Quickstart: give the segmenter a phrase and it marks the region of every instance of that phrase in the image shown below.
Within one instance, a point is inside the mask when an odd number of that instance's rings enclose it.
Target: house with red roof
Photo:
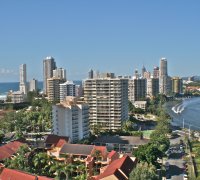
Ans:
[[[47,136],[46,137],[44,145],[45,144],[46,151],[47,149],[47,154],[50,156],[54,156],[58,158],[59,158],[59,153],[64,144],[66,144],[70,142],[70,141],[69,137],[61,136],[59,136],[51,134]]]
[[[0,169],[0,180],[53,180],[52,178],[48,178],[43,176],[36,176],[22,171],[11,169],[5,168],[1,166]]]
[[[121,158],[115,160],[110,164],[105,167],[101,168],[103,169],[100,175],[96,176],[93,177],[94,180],[128,180],[131,172],[136,165],[136,160],[133,161],[128,155],[126,155]]]
[[[25,145],[25,143],[19,140],[15,140],[17,141],[9,142],[9,143],[2,146],[0,146],[0,162],[6,159],[12,157],[15,153],[16,155],[16,153],[22,145]]]

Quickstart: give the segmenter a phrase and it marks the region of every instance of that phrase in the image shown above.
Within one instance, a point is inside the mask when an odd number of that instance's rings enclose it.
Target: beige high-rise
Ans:
[[[56,69],[56,64],[53,57],[49,56],[51,57],[46,57],[43,61],[43,85],[44,93],[47,94],[47,79],[52,78],[53,76],[53,70]]]
[[[92,126],[98,124],[104,129],[109,130],[116,130],[121,128],[121,122],[128,119],[128,79],[120,78],[115,78],[113,74],[109,73],[107,73],[107,78],[105,75],[101,78],[89,79],[85,80],[84,85],[84,99],[89,105],[90,110],[89,111],[89,116],[90,126]]]
[[[60,98],[60,84],[65,82],[63,81],[65,80],[58,78],[51,78],[47,79],[47,92],[48,100],[52,102],[59,102]]]
[[[182,79],[178,77],[173,77],[172,80],[172,92],[175,93],[179,94],[182,93],[182,85],[183,87]]]

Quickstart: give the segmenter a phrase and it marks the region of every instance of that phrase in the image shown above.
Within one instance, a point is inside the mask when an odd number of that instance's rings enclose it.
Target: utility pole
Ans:
[[[184,118],[183,119],[183,130],[185,126]]]

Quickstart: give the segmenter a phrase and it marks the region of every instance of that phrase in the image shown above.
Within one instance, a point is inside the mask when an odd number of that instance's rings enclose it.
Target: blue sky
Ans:
[[[133,0],[64,0],[5,0],[0,2],[0,82],[9,81],[18,81],[18,68],[21,63],[27,63],[28,79],[35,78],[42,80],[42,60],[47,56],[53,56],[56,60],[58,67],[66,68],[69,80],[81,79],[85,78],[89,69],[92,68],[104,72],[109,71],[121,75],[131,75],[136,68],[141,69],[143,63],[150,72],[155,65],[159,65],[159,58],[164,57],[168,58],[169,70],[169,74],[182,76],[193,75],[199,75],[200,68],[200,1],[172,0],[165,1],[159,0]]]

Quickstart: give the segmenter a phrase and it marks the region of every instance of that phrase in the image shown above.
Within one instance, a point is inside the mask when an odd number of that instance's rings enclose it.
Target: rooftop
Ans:
[[[42,176],[38,176],[38,177],[34,175],[24,172],[17,170],[10,169],[6,168],[5,167],[0,175],[0,180],[24,180],[22,179],[27,180],[51,180],[53,179]]]
[[[50,144],[55,146],[53,147],[61,147],[65,144],[69,142],[69,137],[63,136],[59,136],[51,134],[47,136],[45,142],[46,144]]]
[[[60,154],[69,154],[80,155],[84,155],[86,156],[91,155],[93,150],[95,146],[91,145],[75,144],[65,144],[62,148],[60,152]]]
[[[103,143],[101,144],[109,143],[124,144],[137,145],[137,146],[145,144],[146,144],[150,141],[147,139],[142,138],[144,139],[139,138],[141,137],[131,136],[102,136],[98,138],[93,142],[96,143]]]
[[[126,155],[121,158],[114,161],[109,165],[107,167],[103,173],[96,177],[96,180],[98,180],[108,177],[112,175],[114,175],[120,180],[127,180],[129,176],[129,175],[134,167],[135,166],[135,162],[133,162],[129,156]]]
[[[10,157],[15,154],[22,145],[24,145],[24,143],[20,141],[14,141],[12,142],[11,142],[7,144],[0,147],[0,161],[4,160],[5,159]]]

